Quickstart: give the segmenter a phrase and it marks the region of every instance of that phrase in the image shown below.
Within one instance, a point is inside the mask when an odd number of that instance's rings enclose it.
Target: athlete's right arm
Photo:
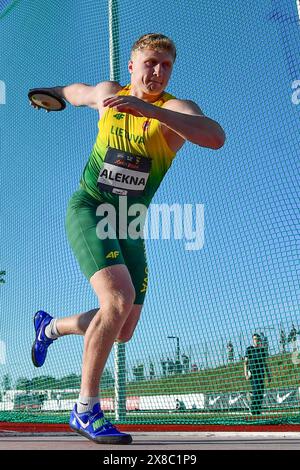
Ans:
[[[74,106],[86,106],[98,110],[102,105],[103,99],[109,95],[114,93],[122,87],[116,82],[110,81],[105,81],[93,86],[82,83],[77,83],[65,86],[49,88],[56,94],[63,98],[69,103]]]
[[[249,380],[248,369],[248,358],[249,357],[245,356],[244,361],[244,375],[246,380]]]

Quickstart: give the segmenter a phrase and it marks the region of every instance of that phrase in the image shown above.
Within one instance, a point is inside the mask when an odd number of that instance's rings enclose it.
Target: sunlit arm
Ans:
[[[69,103],[74,106],[91,106],[95,100],[95,87],[91,86],[81,83],[75,83],[70,85],[51,88],[55,93],[64,99]]]
[[[99,95],[111,92],[111,88],[116,84],[116,82],[106,81],[105,82],[101,82],[94,86],[81,83],[76,83],[66,86],[61,87],[57,87],[51,88],[54,92],[63,98],[69,103],[74,106],[86,106],[95,109],[99,109]]]
[[[225,133],[221,126],[215,121],[204,115],[198,106],[194,103],[190,101],[176,100],[171,100],[163,107],[159,107],[155,106],[154,117],[164,124],[183,138],[197,145],[214,149],[219,149],[224,145],[225,139]]]

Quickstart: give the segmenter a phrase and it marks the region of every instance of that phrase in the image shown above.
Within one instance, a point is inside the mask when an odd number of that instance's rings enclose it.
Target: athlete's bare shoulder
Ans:
[[[179,112],[185,113],[186,114],[203,115],[202,111],[196,103],[191,100],[190,100],[174,98],[165,102],[163,106],[164,108]]]
[[[104,81],[99,83],[98,83],[95,88],[96,88],[97,100],[97,106],[100,114],[100,116],[103,111],[103,107],[102,103],[104,99],[115,94],[122,89],[122,87],[118,82],[114,81]]]
[[[165,102],[162,107],[169,110],[177,112],[186,114],[199,115],[203,115],[202,111],[197,104],[190,100],[187,100],[174,98]],[[183,145],[186,141],[180,135],[162,123],[161,126],[162,132],[170,148],[176,153]]]

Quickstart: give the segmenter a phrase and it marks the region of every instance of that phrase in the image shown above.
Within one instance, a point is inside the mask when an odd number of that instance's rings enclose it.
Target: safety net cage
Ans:
[[[144,33],[159,32],[171,37],[176,44],[177,56],[167,91],[178,98],[195,101],[205,114],[220,123],[226,132],[225,145],[217,151],[187,142],[179,152],[149,207],[146,243],[148,263],[148,290],[140,320],[133,337],[126,345],[115,345],[106,364],[99,391],[102,406],[111,420],[123,424],[154,425],[225,425],[300,424],[300,339],[298,262],[299,258],[299,201],[300,9],[299,0],[262,0],[231,2],[204,0],[129,1],[83,0],[1,0],[0,5],[0,217],[1,237],[0,270],[0,422],[5,423],[67,423],[80,389],[83,336],[69,335],[58,339],[49,349],[46,362],[40,369],[33,366],[30,351],[35,337],[33,318],[36,311],[43,310],[58,318],[98,308],[97,299],[68,245],[65,229],[65,217],[69,199],[76,190],[97,135],[98,110],[68,105],[61,113],[36,112],[29,104],[27,94],[30,88],[60,86],[76,83],[96,84],[106,80],[115,80],[124,85],[130,82],[128,66],[132,44]],[[259,355],[253,342],[259,339]]]

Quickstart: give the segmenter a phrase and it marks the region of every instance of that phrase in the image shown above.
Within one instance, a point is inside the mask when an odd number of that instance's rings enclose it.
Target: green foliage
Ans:
[[[145,380],[144,371],[144,364],[140,363],[142,364],[139,364],[134,367],[133,368],[133,374],[135,378],[136,381],[143,381]]]
[[[12,387],[12,382],[11,378],[9,374],[5,374],[2,379],[1,385],[3,390],[6,391],[11,389]]]
[[[15,387],[16,390],[22,390],[29,391],[31,388],[31,380],[30,380],[26,378],[22,377],[18,379],[17,379]]]
[[[57,390],[74,389],[79,390],[81,383],[81,376],[74,373],[68,375],[61,378],[55,378],[48,375],[35,377],[31,379],[25,377],[21,377],[17,379],[16,383],[14,388],[18,390],[23,390],[27,391],[34,390]],[[114,388],[114,378],[111,371],[105,368],[101,381],[101,389]],[[12,389],[11,379],[9,374],[3,375],[2,384],[2,389],[7,390]]]
[[[6,275],[6,271],[2,270],[1,272],[0,270],[0,283],[4,284],[5,282],[4,278],[1,276],[5,276]]]
[[[79,389],[80,387],[81,382],[81,378],[80,376],[73,373],[60,379],[56,380],[56,387],[53,388],[62,389],[70,389],[74,388],[75,389]]]
[[[239,361],[228,365],[199,371],[187,374],[173,375],[147,381],[145,380],[141,383],[137,380],[132,382],[128,382],[126,386],[126,392],[127,396],[144,396],[179,393],[221,393],[250,390],[250,382],[245,380],[243,368],[243,361]],[[272,375],[272,382],[266,386],[268,388],[299,387],[299,381],[300,365],[293,364],[290,353],[277,355],[270,356],[268,360]],[[111,389],[102,393],[103,397],[113,396],[115,390]]]

